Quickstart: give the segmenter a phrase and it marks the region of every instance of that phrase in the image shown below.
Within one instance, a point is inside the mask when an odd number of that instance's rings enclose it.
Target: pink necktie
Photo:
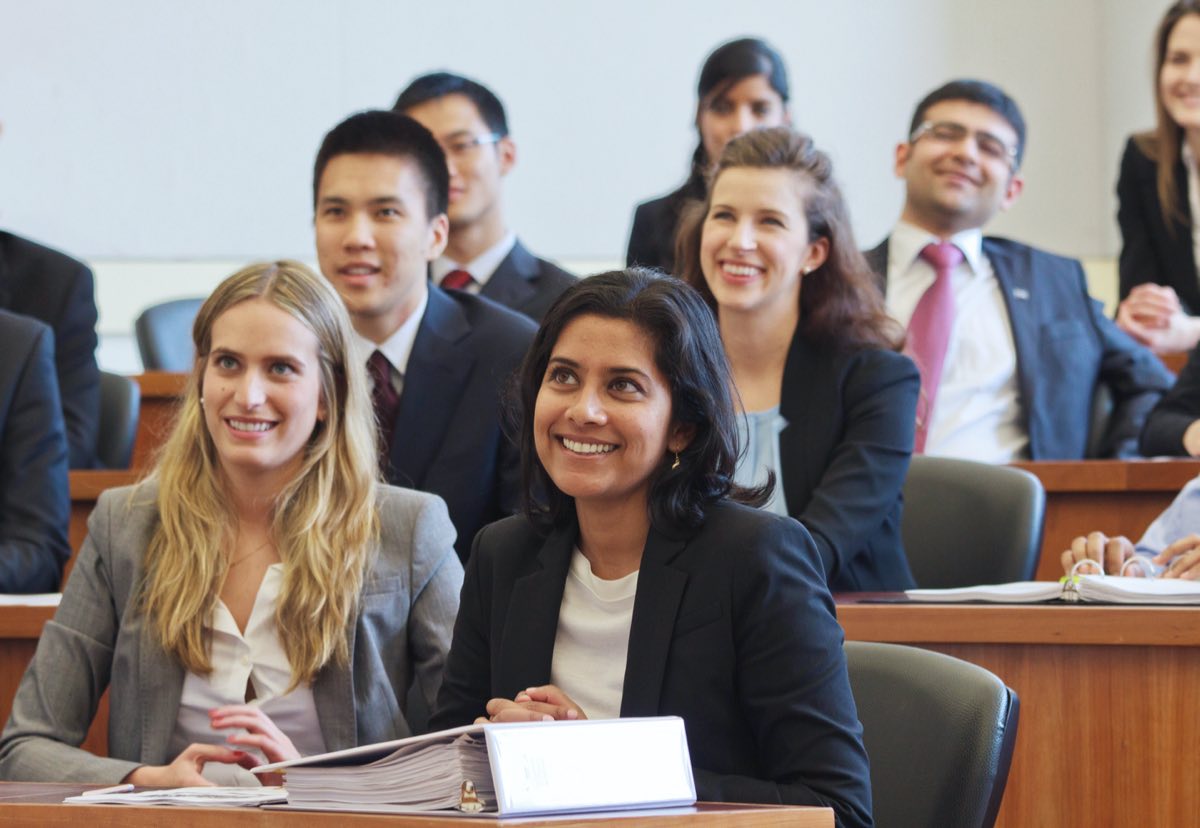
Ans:
[[[950,242],[926,245],[919,255],[934,268],[936,275],[933,283],[922,296],[915,309],[908,327],[908,351],[917,364],[921,377],[921,392],[918,402],[914,453],[924,453],[928,429],[937,396],[955,313],[951,279],[953,271],[964,258],[963,253]]]
[[[391,437],[395,424],[395,418],[398,412],[400,398],[392,381],[392,366],[384,354],[376,349],[368,359],[368,370],[373,382],[372,394],[375,413],[380,435],[379,448],[381,466],[386,472],[390,459]]]
[[[460,290],[464,289],[473,282],[473,278],[468,271],[461,269],[456,269],[447,273],[439,285],[445,289]]]

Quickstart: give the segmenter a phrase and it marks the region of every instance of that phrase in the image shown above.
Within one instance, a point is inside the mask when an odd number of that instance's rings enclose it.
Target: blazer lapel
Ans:
[[[532,280],[538,274],[538,266],[535,258],[518,240],[481,290],[481,295],[510,308],[520,308],[537,294]]]
[[[827,389],[836,387],[826,376],[836,363],[828,354],[823,358],[797,334],[793,338],[785,364],[780,407],[780,414],[788,424],[780,434],[780,461],[783,468],[776,470],[777,474],[786,476],[788,481],[784,494],[789,514],[799,514],[802,505],[810,499],[818,481],[811,478],[822,473],[826,464],[810,458],[810,452],[825,443],[824,438],[816,435],[826,428],[834,404],[814,404],[809,395],[812,389]]]
[[[886,297],[886,288],[890,237],[886,237],[883,241],[873,249],[864,252],[864,257],[876,278],[876,284]]]
[[[1001,287],[1001,292],[1008,312],[1015,350],[1017,376],[1025,428],[1030,435],[1032,457],[1038,457],[1038,447],[1033,445],[1034,435],[1029,427],[1029,402],[1037,398],[1028,367],[1036,364],[1039,346],[1038,325],[1032,294],[1032,273],[1028,263],[1019,261],[1017,253],[985,236],[983,240],[983,250]]]
[[[440,449],[457,406],[461,391],[472,370],[474,358],[456,347],[457,343],[471,332],[470,325],[457,303],[436,286],[430,285],[428,303],[417,333],[404,375],[399,410],[394,427],[391,460],[395,480],[403,485],[420,488],[427,470]]]
[[[571,556],[576,543],[579,528],[573,523],[567,527],[556,529],[547,537],[538,556],[536,570],[515,580],[508,606],[508,613],[503,625],[503,637],[499,645],[494,691],[500,696],[510,698],[527,687],[549,682],[560,608]]]
[[[657,715],[665,669],[678,611],[688,577],[686,573],[671,567],[670,563],[686,546],[686,538],[668,536],[651,527],[641,563],[631,625],[621,708],[621,717]]]
[[[355,691],[352,671],[354,662],[357,626],[361,611],[360,603],[359,615],[349,627],[346,634],[350,666],[340,665],[331,662],[319,671],[312,684],[312,692],[326,751],[339,750],[357,746],[359,742],[355,704]]]
[[[177,721],[185,674],[182,665],[171,655],[165,652],[155,639],[153,632],[148,625],[143,625],[139,637],[139,672],[143,691],[141,695],[142,739],[142,759],[149,765],[167,764],[168,760],[167,749]]]

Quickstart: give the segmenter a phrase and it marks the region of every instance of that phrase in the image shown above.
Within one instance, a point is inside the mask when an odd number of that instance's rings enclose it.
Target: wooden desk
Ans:
[[[1171,460],[1028,462],[1012,464],[1032,473],[1040,479],[1046,490],[1045,529],[1041,554],[1035,577],[1039,580],[1055,580],[1062,575],[1059,557],[1074,537],[1095,530],[1114,535],[1123,534],[1135,541],[1142,535],[1146,528],[1171,502],[1185,484],[1200,473],[1200,460],[1179,459]]]
[[[883,604],[861,603],[863,597],[840,596],[837,611],[848,639],[916,645],[955,656],[990,669],[1018,693],[1020,700],[1019,738],[997,826],[1193,825],[1200,810],[1200,794],[1194,781],[1200,777],[1200,717],[1195,713],[1195,693],[1200,684],[1200,608],[1157,608],[1071,605],[1016,606]]]
[[[138,426],[131,464],[132,469],[147,469],[152,465],[155,454],[169,433],[177,407],[184,394],[189,375],[166,372],[146,372],[132,377],[140,386],[141,396]]]
[[[37,785],[25,783],[0,783],[0,825],[86,826],[119,826],[123,828],[154,828],[166,824],[186,825],[195,828],[272,828],[285,825],[312,828],[335,825],[348,827],[391,825],[403,828],[462,828],[466,826],[541,826],[590,828],[611,825],[621,828],[674,828],[678,826],[743,826],[749,828],[786,825],[795,828],[833,828],[834,822],[832,809],[702,803],[694,807],[655,814],[643,812],[630,815],[586,815],[497,820],[464,817],[376,815],[318,812],[278,811],[245,808],[211,809],[169,807],[128,807],[105,805],[64,805],[60,800],[85,790],[83,785]]]

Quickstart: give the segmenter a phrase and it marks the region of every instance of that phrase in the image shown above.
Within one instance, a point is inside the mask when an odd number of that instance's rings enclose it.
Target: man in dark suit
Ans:
[[[459,291],[445,291],[427,281],[428,264],[446,247],[449,179],[444,153],[429,131],[412,119],[394,112],[368,111],[346,119],[326,135],[316,159],[313,179],[316,245],[321,271],[341,295],[364,345],[375,386],[375,401],[384,441],[382,462],[389,482],[437,494],[445,500],[458,535],[455,548],[465,561],[477,529],[516,510],[519,497],[519,459],[516,447],[502,431],[502,397],[505,384],[523,356],[536,328],[529,319],[483,298]]]
[[[0,309],[32,317],[50,326],[54,339],[55,366],[67,432],[70,468],[87,468],[94,465],[99,419],[99,369],[95,358],[97,310],[95,305],[93,275],[86,265],[59,252],[7,232],[0,232]]]
[[[67,531],[69,517],[68,454],[62,412],[54,370],[54,334],[45,324],[27,317],[0,310],[0,593],[34,593],[58,591],[64,565],[70,554]]]
[[[895,171],[907,183],[904,209],[890,237],[867,255],[885,290],[890,313],[909,328],[909,343],[922,374],[922,403],[918,409],[918,440],[928,453],[997,462],[1025,459],[1080,459],[1088,446],[1093,401],[1101,384],[1111,392],[1113,409],[1097,453],[1101,456],[1135,456],[1140,429],[1147,414],[1172,379],[1152,353],[1116,328],[1088,294],[1081,264],[1010,240],[982,236],[982,227],[999,211],[1015,203],[1024,185],[1019,171],[1024,149],[1025,125],[1016,103],[999,88],[979,81],[954,81],[930,93],[916,108],[908,140],[897,146]]]
[[[539,321],[553,301],[576,279],[558,266],[533,255],[506,225],[502,201],[502,180],[516,163],[517,152],[501,102],[487,87],[469,79],[443,71],[418,77],[401,92],[393,108],[415,119],[432,132],[445,152],[449,166],[450,184],[448,212],[449,236],[445,252],[432,263],[432,278],[438,285],[480,294]]]

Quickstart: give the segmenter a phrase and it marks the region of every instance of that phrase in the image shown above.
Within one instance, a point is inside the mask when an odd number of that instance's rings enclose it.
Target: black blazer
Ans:
[[[551,262],[536,257],[517,240],[511,251],[502,261],[479,293],[485,297],[540,322],[551,305],[561,293],[577,281],[576,277]]]
[[[1104,315],[1100,303],[1089,296],[1081,263],[1006,239],[985,236],[982,247],[1003,290],[1016,352],[1018,390],[1023,424],[1028,435],[1031,460],[1083,460],[1087,444],[1093,398],[1099,383],[1107,384],[1113,399],[1113,408],[1099,452],[1102,457],[1137,457],[1138,437],[1148,413],[1174,379],[1154,354],[1133,340]],[[881,286],[886,287],[888,239],[865,255],[880,279]]]
[[[904,553],[901,534],[902,490],[914,442],[915,412],[920,382],[917,368],[907,356],[879,349],[844,352],[814,345],[797,336],[793,340],[785,366],[780,411],[788,425],[780,435],[780,477],[789,514],[802,522],[814,537],[831,591],[895,591],[916,587]]]
[[[1123,244],[1119,259],[1120,299],[1124,300],[1135,286],[1149,282],[1172,287],[1189,315],[1200,314],[1200,287],[1194,254],[1186,169],[1180,160],[1175,170],[1177,197],[1175,206],[1181,217],[1168,224],[1163,215],[1157,190],[1156,163],[1144,154],[1132,136],[1126,144],[1117,185],[1119,203],[1118,218]]]
[[[68,482],[68,452],[55,374],[53,333],[46,325],[27,317],[0,311],[0,502],[0,592],[33,593],[58,592],[63,568],[70,554],[67,531],[70,505]]]
[[[808,533],[795,521],[736,504],[714,505],[703,527],[693,532],[650,531],[643,554],[634,604],[621,707],[621,716],[679,715],[684,721],[700,800],[804,804],[834,807],[841,826],[871,825],[869,774],[833,604],[819,570],[818,554]],[[513,698],[521,689],[549,682],[560,605],[578,528],[574,523],[543,536],[521,515],[487,526],[478,536],[468,564],[447,667],[431,728],[470,724],[492,697]]]
[[[667,273],[673,273],[675,262],[674,252],[677,230],[684,207],[691,201],[703,199],[705,195],[702,181],[694,176],[678,189],[667,195],[641,203],[636,207],[627,250],[626,265],[656,268]]]
[[[0,232],[0,308],[35,318],[50,326],[54,334],[55,365],[66,427],[70,468],[87,468],[95,465],[95,453],[99,422],[99,370],[95,357],[97,312],[94,299],[93,275],[85,265],[59,252],[6,232]]]
[[[481,526],[517,511],[520,498],[520,466],[518,449],[502,432],[503,391],[533,337],[535,327],[529,319],[488,300],[458,291],[444,291],[430,284],[428,304],[418,329],[404,375],[398,412],[393,430],[388,482],[436,494],[445,501],[458,536],[454,547],[464,561],[474,536]]]
[[[1139,448],[1145,456],[1188,456],[1183,444],[1184,434],[1191,423],[1200,418],[1200,344],[1191,353],[1175,384],[1161,399],[1151,412],[1141,433]]]

